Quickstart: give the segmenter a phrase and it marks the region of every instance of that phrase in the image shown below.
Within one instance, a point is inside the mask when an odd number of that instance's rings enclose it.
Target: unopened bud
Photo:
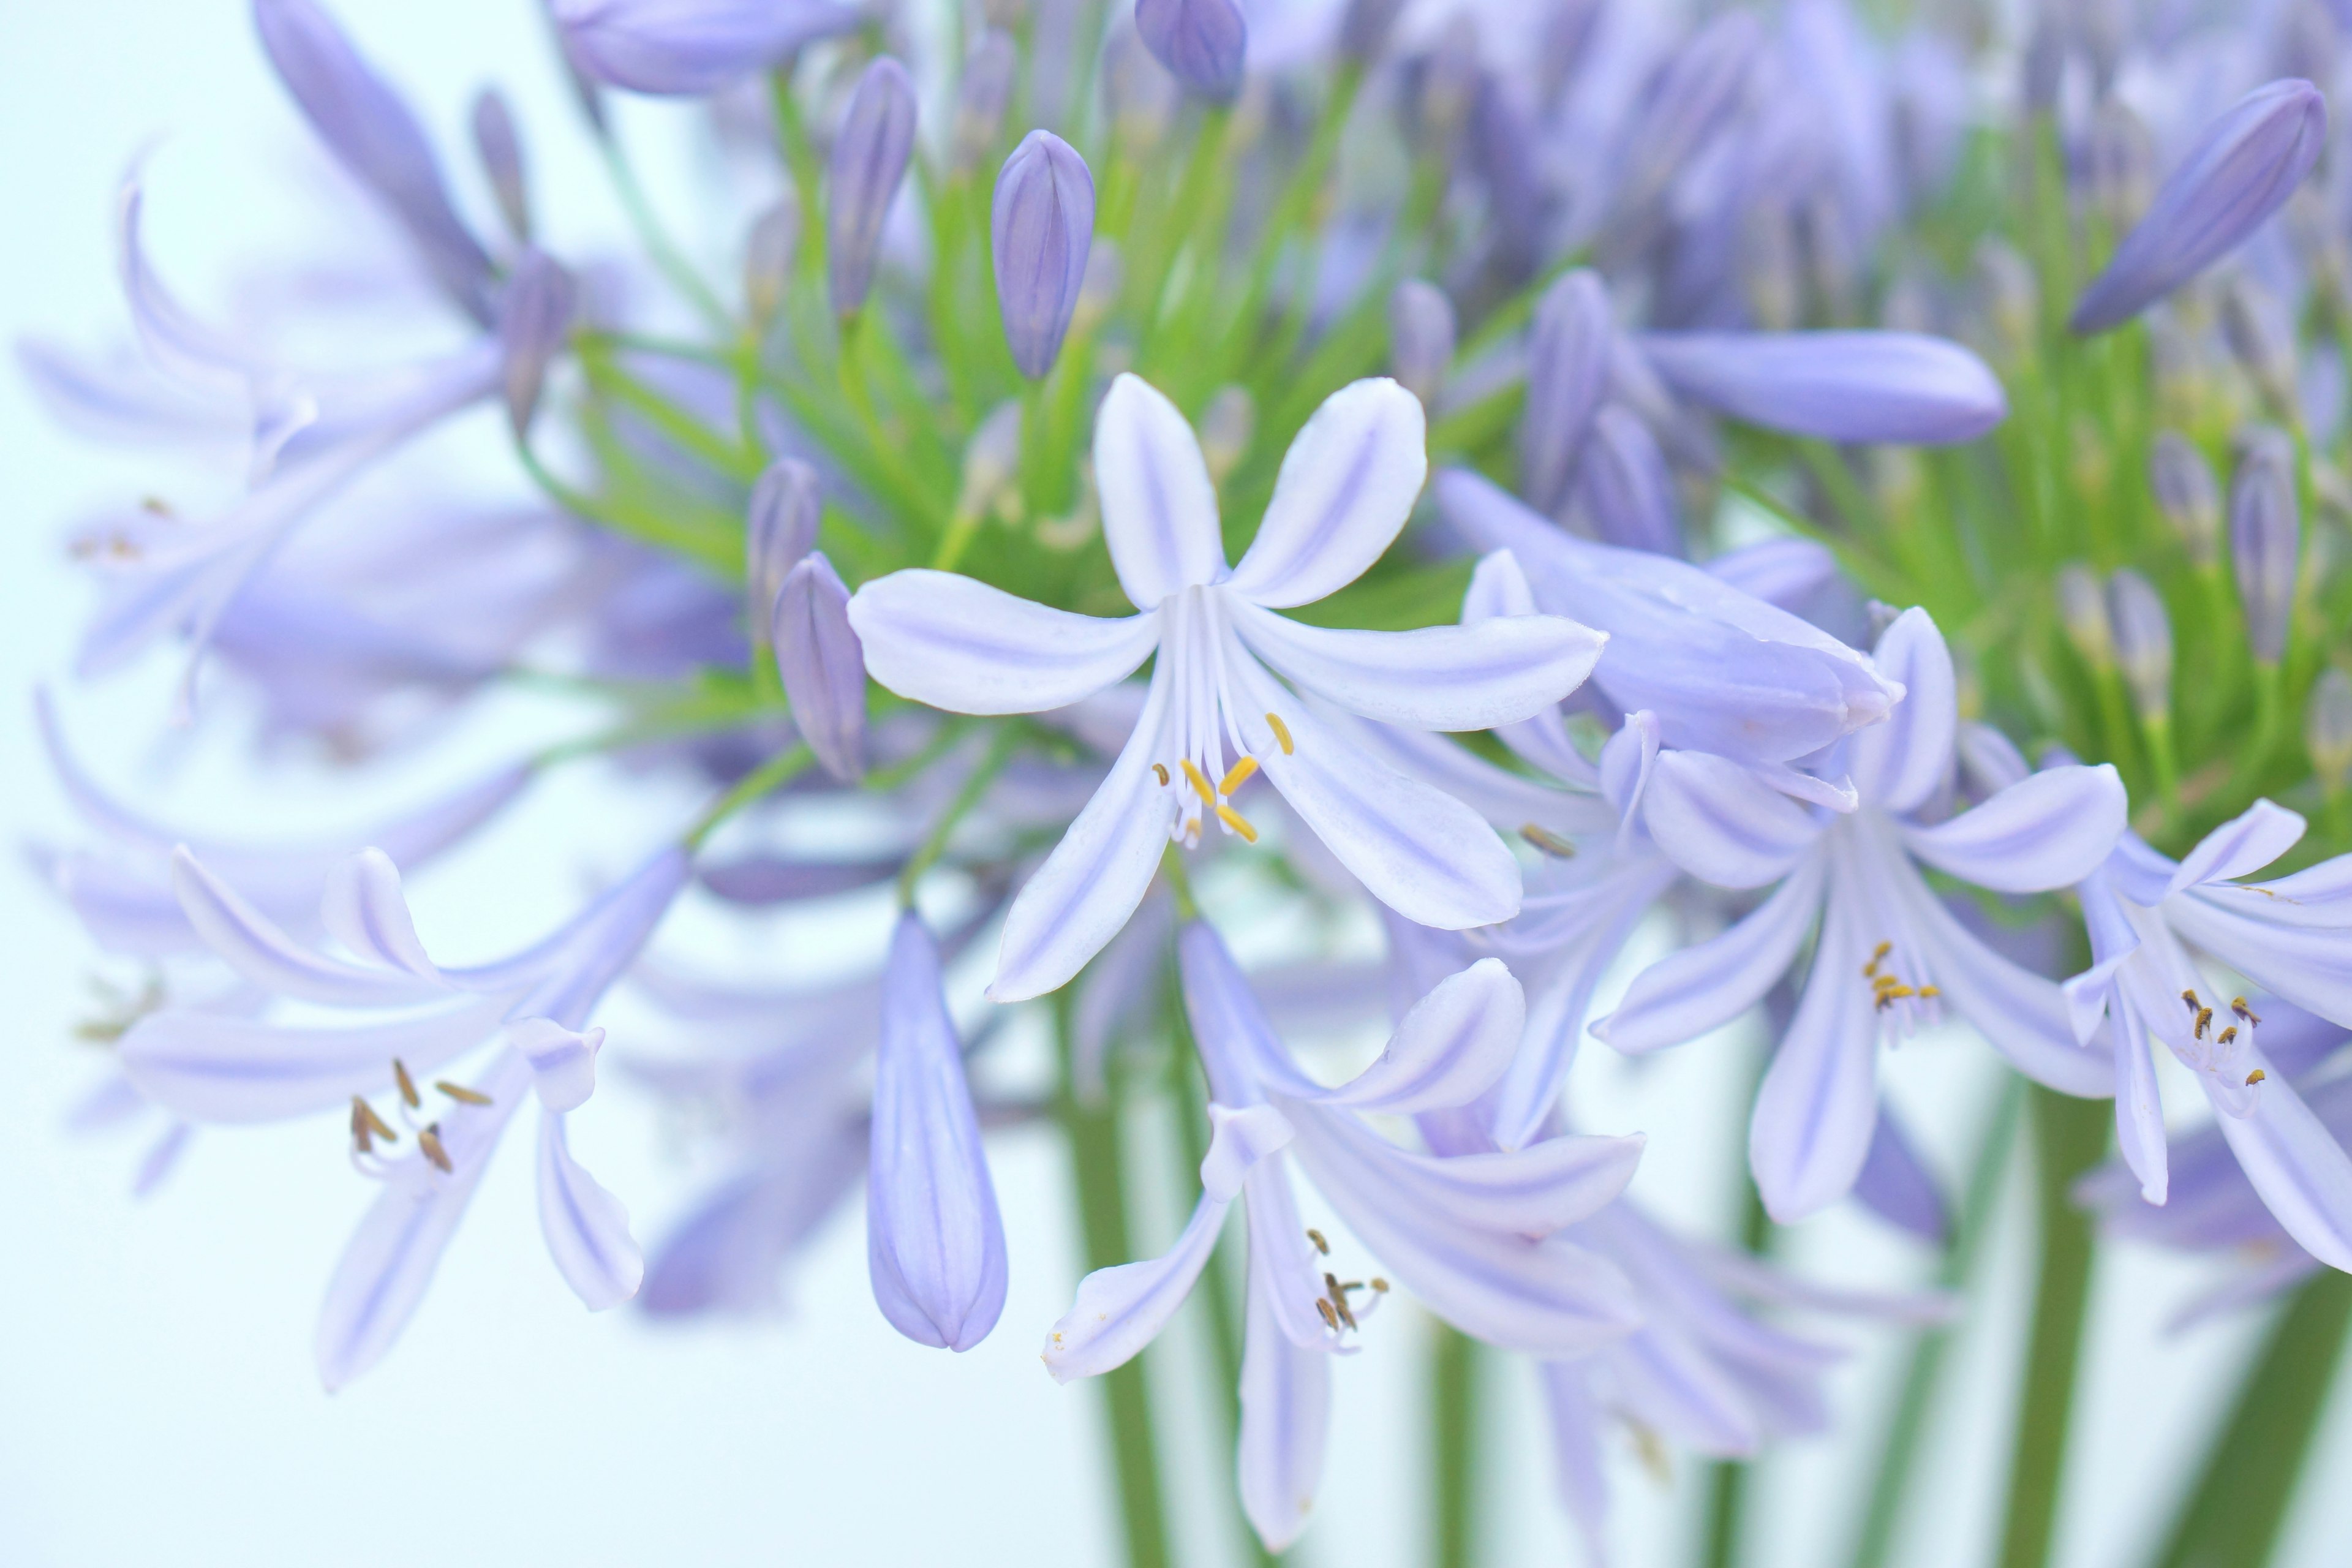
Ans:
[[[524,252],[509,279],[499,303],[498,327],[503,363],[503,389],[512,427],[519,440],[527,434],[541,396],[547,367],[567,341],[576,301],[576,288],[569,272],[546,254],[532,248]]]
[[[1193,93],[1219,101],[1230,101],[1240,90],[1245,61],[1247,27],[1236,0],[1138,0],[1135,9],[1135,28],[1148,49],[1173,77]]]
[[[1643,207],[1661,195],[1693,156],[1703,149],[1738,110],[1748,90],[1751,71],[1766,51],[1765,32],[1755,16],[1744,9],[1727,9],[1690,37],[1659,68],[1627,141],[1629,162],[1619,203],[1624,208]]]
[[[2113,637],[2099,581],[2090,568],[2080,563],[2070,563],[2061,567],[2055,581],[2061,621],[2066,636],[2084,662],[2095,669],[2104,669],[2113,665]]]
[[[996,27],[985,29],[968,52],[958,89],[950,154],[952,167],[959,172],[971,170],[983,159],[997,142],[1019,62],[1013,37]]]
[[[2126,230],[2145,215],[2154,189],[2155,148],[2147,126],[2128,106],[2112,96],[2102,101],[2094,116],[2084,149],[2084,175],[2089,205],[2118,233]]]
[[[788,457],[770,465],[754,487],[746,515],[746,594],[752,626],[765,629],[786,575],[815,547],[822,509],[818,474],[809,464]]]
[[[1215,392],[1203,412],[1199,426],[1199,437],[1203,458],[1213,482],[1221,484],[1247,452],[1255,430],[1255,404],[1249,393],[1239,385],[1227,385]]]
[[[2231,555],[2251,647],[2257,661],[2273,665],[2283,658],[2288,637],[2300,555],[2300,515],[2295,486],[2295,452],[2292,439],[2275,427],[2255,426],[2241,433],[2237,465],[2229,489],[2229,523]]]
[[[1624,548],[1677,556],[1685,552],[1672,476],[1655,439],[1640,418],[1621,405],[1610,404],[1598,410],[1577,473],[1577,499],[1603,542]]]
[[[1138,153],[1149,152],[1160,142],[1173,121],[1181,96],[1180,84],[1153,57],[1131,26],[1119,26],[1114,29],[1105,49],[1101,72],[1103,102],[1122,148]]]
[[[2221,322],[2231,353],[2253,384],[2267,412],[2273,418],[2291,421],[2297,417],[2297,376],[2295,350],[2291,325],[2277,297],[2251,277],[2242,272],[2230,279],[2222,293]]]
[[[1349,0],[1340,25],[1338,44],[1339,57],[1361,68],[1375,64],[1385,52],[1396,22],[1403,7],[1403,0]]]
[[[2162,598],[2147,578],[2129,567],[2117,569],[2108,580],[2107,603],[2116,658],[2142,720],[2153,721],[2168,714],[2174,649],[2170,627]]]
[[[862,308],[870,288],[885,219],[903,177],[913,147],[917,110],[914,89],[904,66],[885,55],[868,63],[854,92],[830,153],[825,216],[830,300],[836,314],[847,317]]]
[[[1421,279],[1408,279],[1398,284],[1389,301],[1391,375],[1427,407],[1433,406],[1443,387],[1454,353],[1456,327],[1454,310],[1446,295],[1437,287]]]
[[[1090,172],[1078,153],[1049,131],[1031,131],[1003,166],[996,184],[992,210],[992,242],[1000,311],[1007,342],[1021,373],[1033,379],[1042,378],[1053,367],[1077,304],[1086,272],[1095,218],[1095,195]]]
[[[2312,689],[2305,714],[2305,745],[2312,765],[2324,788],[2331,794],[2344,790],[2352,781],[2352,677],[2333,665],[2323,672]]]
[[[989,414],[977,427],[965,449],[956,515],[975,520],[1001,508],[1011,495],[1019,468],[1022,436],[1022,407],[1018,400],[1006,400]]]
[[[1415,63],[1410,97],[1416,151],[1447,159],[1468,120],[1482,75],[1475,20],[1466,12],[1457,10],[1440,36],[1434,47]]]
[[[1565,496],[1609,379],[1614,326],[1611,303],[1598,274],[1581,268],[1564,275],[1549,289],[1538,307],[1529,340],[1527,395],[1520,432],[1522,491],[1539,511],[1554,512]]]
[[[748,315],[755,326],[764,328],[781,308],[788,291],[797,256],[801,225],[801,210],[797,202],[789,198],[775,202],[756,219],[747,237],[744,266],[744,297]]]
[[[2151,448],[2149,479],[2157,502],[2179,538],[2192,563],[2203,568],[2219,559],[2221,516],[2220,488],[2203,453],[2179,432],[2166,430],[2158,435]]]
[[[865,768],[866,677],[861,644],[847,617],[848,590],[821,551],[804,557],[787,575],[776,601],[770,636],[795,727],[820,763],[837,778],[852,783],[862,776]]]
[[[518,134],[503,96],[495,88],[486,88],[478,94],[472,109],[471,123],[477,152],[509,231],[519,243],[529,244],[531,235],[527,184]]]

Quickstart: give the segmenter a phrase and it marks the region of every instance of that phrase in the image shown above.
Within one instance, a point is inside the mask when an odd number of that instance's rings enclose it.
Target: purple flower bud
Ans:
[[[2250,644],[2256,660],[2273,665],[2283,658],[2288,637],[2300,553],[2300,521],[2295,483],[2296,456],[2292,439],[2275,427],[2255,426],[2240,434],[2238,461],[2229,489],[2229,527],[2232,559]]]
[[[1903,332],[1822,331],[1785,333],[1651,333],[1639,345],[1674,392],[1717,411],[1763,427],[1843,443],[1952,444],[1972,440],[1999,424],[2008,411],[2000,382],[1976,355],[1947,339]]]
[[[2062,565],[2055,582],[2062,627],[2079,656],[2094,669],[2107,669],[2113,663],[2114,637],[2097,576],[2088,566],[2079,562]]]
[[[1527,395],[1520,430],[1521,487],[1528,501],[1542,512],[1555,513],[1564,498],[1609,378],[1614,326],[1611,303],[1598,274],[1580,268],[1552,283],[1537,308],[1529,340]]]
[[[885,219],[903,177],[913,145],[917,110],[913,85],[903,65],[885,55],[870,62],[858,80],[830,154],[826,213],[830,300],[837,315],[849,316],[861,308],[869,290]]]
[[[1538,79],[1540,103],[1555,103],[1583,61],[1603,8],[1602,0],[1550,0],[1548,16],[1542,26]]]
[[[2305,715],[2305,745],[2315,772],[2329,793],[2342,792],[2352,780],[2352,677],[2333,665],[2324,671],[2313,687]]]
[[[1437,287],[1421,279],[1408,279],[1397,285],[1389,300],[1391,375],[1427,407],[1433,405],[1446,379],[1454,353],[1456,336],[1455,316],[1448,297]]]
[[[822,551],[808,553],[786,575],[776,600],[770,635],[796,729],[825,770],[847,783],[862,777],[865,765],[866,678],[862,646],[847,617],[848,591]]]
[[[953,123],[951,163],[959,172],[975,167],[997,142],[1019,62],[1013,37],[997,27],[985,29],[967,52],[959,86]]]
[[[2119,326],[2236,247],[2284,203],[2315,162],[2326,142],[2326,116],[2323,97],[2310,82],[2289,79],[2258,89],[2221,117],[2158,191],[2147,215],[2124,240],[2106,268],[2081,296],[2068,325],[2077,335],[2089,335]]]
[[[539,402],[548,364],[564,346],[572,320],[577,290],[569,271],[535,247],[523,253],[508,281],[499,302],[498,328],[503,361],[503,388],[512,426],[518,439],[526,435]]]
[[[1410,74],[1411,139],[1419,155],[1449,161],[1454,143],[1466,122],[1482,77],[1475,18],[1466,11],[1456,11],[1445,25],[1432,48],[1413,61]]]
[[[1105,47],[1100,76],[1103,108],[1122,146],[1139,153],[1156,147],[1166,134],[1181,100],[1181,86],[1157,61],[1131,26],[1115,26]]]
[[[2177,431],[2164,430],[2156,437],[2150,454],[2150,484],[2158,506],[2174,528],[2193,564],[2202,567],[2218,561],[2221,521],[2221,503],[2218,483],[2201,450]]]
[[[2253,384],[2270,416],[2290,420],[2297,416],[2298,377],[2293,328],[2279,300],[2252,278],[2242,273],[2231,279],[2222,295],[2221,314],[2225,338],[2234,358]]]
[[[1403,7],[1404,0],[1349,0],[1339,26],[1338,49],[1341,58],[1361,68],[1377,63],[1386,50],[1395,25]]]
[[[1640,418],[1619,405],[1608,404],[1599,409],[1577,473],[1578,501],[1605,543],[1678,557],[1685,553],[1672,476],[1656,441]]]
[[[438,283],[479,321],[489,321],[489,258],[454,212],[432,146],[404,102],[365,62],[334,22],[310,0],[255,0],[254,17],[260,39],[287,89],[345,171],[382,199],[405,227]]]
[[[890,944],[884,977],[870,1132],[867,1206],[869,1273],[878,1306],[896,1329],[920,1343],[962,1352],[984,1340],[1002,1312],[1008,1277],[1003,1231],[954,1026],[944,1002],[938,944],[912,910],[901,915]]]
[[[1639,207],[1657,198],[1689,160],[1728,121],[1744,99],[1753,66],[1762,53],[1764,37],[1757,18],[1745,9],[1726,11],[1694,36],[1656,72],[1640,112],[1633,120],[1624,142],[1626,165],[1620,195],[1620,206]]]
[[[2107,608],[2116,659],[2143,720],[2154,721],[2168,715],[2174,661],[2173,640],[2163,599],[2147,577],[2127,566],[2113,573],[2107,584]]]
[[[744,298],[748,315],[754,323],[763,325],[773,318],[788,292],[798,252],[802,211],[796,200],[786,198],[771,205],[754,222],[747,240],[744,268]]]
[[[1495,258],[1507,276],[1518,279],[1532,270],[1539,247],[1544,195],[1536,160],[1541,144],[1531,110],[1507,79],[1488,72],[1472,103],[1467,150],[1471,162],[1486,190],[1487,227],[1492,232]]]
[[[2144,122],[2124,103],[2111,97],[2102,102],[2093,119],[2084,153],[2083,181],[2091,205],[2118,233],[2138,222],[2147,210],[2154,186],[2155,145]]]
[[[819,477],[810,464],[787,457],[771,464],[754,487],[746,514],[746,601],[753,627],[767,629],[786,576],[814,548],[823,510]]]
[[[698,96],[777,63],[806,44],[855,28],[864,18],[863,7],[853,0],[550,0],[550,10],[568,61],[587,79],[644,94]]]
[[[992,208],[992,242],[1000,311],[1007,342],[1021,373],[1034,380],[1052,370],[1073,316],[1086,273],[1095,216],[1095,195],[1090,172],[1078,153],[1049,131],[1033,130],[1003,165],[996,184]]]
[[[1154,58],[1189,89],[1207,98],[1227,101],[1238,92],[1244,73],[1247,27],[1235,0],[1138,0],[1134,14],[1137,32]]]
[[[478,155],[494,193],[509,232],[520,243],[529,244],[531,229],[527,182],[519,138],[505,99],[495,88],[485,88],[476,96],[471,115],[471,124]]]

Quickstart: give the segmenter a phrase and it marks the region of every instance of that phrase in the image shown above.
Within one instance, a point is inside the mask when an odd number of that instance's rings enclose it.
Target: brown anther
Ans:
[[[1938,998],[1940,994],[1940,988],[1933,984],[1926,984],[1916,988],[1916,995],[1923,1000]]]
[[[420,1148],[429,1162],[445,1173],[453,1173],[454,1166],[438,1134],[436,1122],[420,1131],[417,1134]]]
[[[1338,1317],[1330,1302],[1327,1300],[1318,1297],[1317,1306],[1328,1327],[1336,1332],[1339,1327]]]
[[[1328,1241],[1319,1230],[1309,1226],[1305,1233],[1319,1255],[1328,1256],[1330,1250]]]
[[[2194,1026],[2195,1037],[2200,1040],[2204,1038],[2212,1018],[2212,1009],[2209,1007],[2200,1008],[2196,1016]]]
[[[2195,991],[2190,989],[2182,991],[2180,997],[2189,1011],[2193,1015],[2199,1010],[2201,1005]]]
[[[399,1140],[394,1129],[380,1117],[363,1098],[354,1095],[352,1099],[352,1118],[355,1129],[363,1126],[367,1131],[387,1142],[395,1142]]]
[[[1538,825],[1531,823],[1523,826],[1519,831],[1523,839],[1542,853],[1561,858],[1573,858],[1577,853],[1575,844],[1561,836]]]
[[[143,498],[140,503],[142,510],[153,516],[170,519],[173,514],[173,509],[167,501],[157,496],[150,495]]]
[[[2245,1087],[2252,1087],[2264,1080],[2267,1075],[2264,1069],[2258,1068],[2252,1070],[2247,1076],[2244,1081]]]
[[[2242,1020],[2251,1025],[2259,1026],[2263,1020],[2252,1013],[2242,995],[2232,999],[2231,1005],[2232,1013]]]
[[[1349,1330],[1357,1327],[1349,1306],[1345,1289],[1332,1273],[1326,1272],[1324,1278],[1326,1288],[1326,1299],[1339,1319]]]
[[[395,1057],[392,1064],[397,1088],[403,1100],[413,1110],[421,1106],[421,1098],[411,1076],[401,1060]]]
[[[1374,1276],[1370,1280],[1370,1286],[1376,1293],[1384,1294],[1388,1293],[1391,1288],[1389,1283],[1383,1277]]]
[[[1162,787],[1168,785],[1171,781],[1169,773],[1164,764],[1155,762],[1151,765],[1153,771],[1157,777],[1158,783]]]
[[[355,1104],[350,1119],[350,1130],[357,1152],[363,1155],[373,1152],[372,1136],[365,1119]]]
[[[2231,1043],[2237,1038],[2238,1029],[2234,1025],[2221,1029],[2216,1037],[2217,1044],[2227,1045]]]
[[[1287,756],[1295,753],[1295,746],[1291,733],[1280,717],[1269,710],[1265,717],[1276,738],[1284,755]]]
[[[477,1090],[445,1080],[436,1080],[434,1087],[441,1093],[462,1103],[476,1106],[488,1106],[493,1103],[492,1098]]]
[[[1234,764],[1218,783],[1216,791],[1222,795],[1229,797],[1258,771],[1259,764],[1255,757],[1245,755]]]

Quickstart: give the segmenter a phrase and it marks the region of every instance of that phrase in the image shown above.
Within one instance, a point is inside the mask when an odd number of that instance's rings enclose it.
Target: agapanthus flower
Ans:
[[[856,0],[551,0],[549,8],[569,61],[586,77],[621,88],[657,95],[701,95],[782,61],[803,46],[856,28],[866,14]]]
[[[1237,567],[1225,565],[1214,489],[1199,444],[1172,403],[1130,374],[1115,381],[1097,415],[1094,452],[1105,539],[1136,616],[1111,620],[1046,608],[970,578],[924,569],[896,573],[863,585],[849,608],[872,676],[892,692],[956,712],[1003,714],[1057,709],[1114,684],[1157,653],[1144,709],[1107,781],[1009,910],[992,997],[1011,1002],[1056,988],[1108,942],[1137,906],[1169,840],[1197,844],[1209,819],[1248,839],[1256,832],[1231,798],[1259,770],[1347,868],[1388,905],[1425,924],[1456,929],[1505,920],[1519,906],[1519,871],[1507,848],[1468,808],[1345,747],[1310,714],[1299,693],[1376,720],[1433,729],[1480,729],[1524,719],[1559,700],[1590,673],[1603,639],[1564,617],[1534,616],[1397,633],[1312,629],[1274,612],[1321,599],[1362,574],[1394,541],[1423,484],[1424,426],[1419,403],[1390,380],[1362,381],[1332,395],[1293,442],[1255,542]]]

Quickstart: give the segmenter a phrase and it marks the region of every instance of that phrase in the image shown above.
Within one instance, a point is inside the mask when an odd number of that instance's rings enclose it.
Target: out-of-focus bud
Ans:
[[[866,7],[856,0],[550,0],[549,9],[569,65],[583,78],[646,94],[699,97],[783,60],[808,43],[851,30],[866,19]]]
[[[1755,326],[1767,331],[1787,331],[1798,325],[1804,300],[1801,247],[1793,215],[1784,201],[1758,200],[1749,207],[1741,225],[1742,238],[1738,262],[1744,294]]]
[[[983,0],[982,6],[982,18],[988,26],[1009,31],[1017,28],[1028,16],[1032,9],[1030,0]]]
[[[1007,342],[1023,374],[1040,379],[1053,367],[1077,304],[1087,269],[1095,217],[1095,194],[1090,174],[1082,157],[1051,132],[1037,129],[1027,135],[1006,162],[996,183],[992,209],[992,243],[1000,312]]]
[[[1487,192],[1487,228],[1492,237],[1492,258],[1505,277],[1518,280],[1533,271],[1540,251],[1544,194],[1536,159],[1539,142],[1531,110],[1510,81],[1490,72],[1473,104],[1467,146],[1470,159]]]
[[[2012,362],[2030,354],[2035,341],[2040,307],[2038,283],[2031,265],[2014,247],[1998,238],[1988,238],[1978,245],[1972,260],[1986,317],[2001,353]]]
[[[1623,144],[1628,163],[1618,203],[1623,207],[1641,207],[1660,196],[1680,170],[1738,110],[1764,42],[1762,28],[1754,15],[1744,9],[1728,9],[1697,32],[1661,68]]]
[[[2025,43],[2020,62],[2021,97],[2030,113],[2052,113],[2056,109],[2063,78],[2067,42],[2056,20],[2045,13],[2038,17]]]
[[[1550,0],[1549,14],[1542,27],[1538,86],[1542,107],[1556,102],[1583,61],[1602,8],[1602,0]]]
[[[1614,327],[1611,303],[1598,274],[1580,268],[1566,274],[1551,285],[1538,306],[1529,339],[1527,396],[1519,431],[1522,493],[1538,510],[1555,514],[1565,496],[1608,382]]]
[[[2146,124],[2122,101],[2111,97],[2102,101],[2094,116],[2084,149],[2084,175],[2090,205],[2119,234],[2137,223],[2147,211],[2154,190],[2155,148]]]
[[[2279,29],[2274,58],[2278,75],[2326,84],[2334,82],[2340,56],[2340,34],[2337,22],[2323,0],[2295,0],[2289,7]]]
[[[754,487],[746,515],[746,597],[752,626],[765,632],[786,575],[814,548],[821,519],[822,502],[818,474],[809,464],[788,457],[770,465]]]
[[[2178,535],[2193,564],[2209,567],[2219,559],[2221,521],[2221,501],[2218,483],[2202,452],[2179,432],[2166,430],[2158,434],[2150,452],[2150,483],[2156,500]]]
[[[787,197],[770,205],[755,221],[747,238],[744,268],[744,298],[750,320],[761,329],[774,318],[787,293],[797,257],[802,213],[797,202]]]
[[[478,154],[509,233],[520,243],[528,244],[532,235],[527,182],[518,134],[504,97],[494,88],[485,88],[476,96],[471,113],[471,127]]]
[[[1448,161],[1467,122],[1482,75],[1476,24],[1468,11],[1456,11],[1440,34],[1435,46],[1414,64],[1410,99],[1416,152]]]
[[[2006,395],[1991,371],[1969,351],[1944,338],[1892,331],[1826,331],[1792,332],[1651,332],[1638,340],[1643,354],[1677,396],[1753,425],[1841,443],[1953,444],[1976,439],[2007,416]]]
[[[1622,547],[1678,556],[1685,552],[1671,473],[1654,437],[1637,416],[1612,403],[1599,409],[1577,471],[1577,500],[1603,542]]]
[[[2153,722],[2168,715],[2174,651],[2170,626],[2162,598],[2147,578],[2128,566],[2112,573],[2107,587],[2107,605],[2116,658],[2142,720]]]
[[[1433,284],[1420,279],[1408,279],[1398,284],[1389,301],[1391,375],[1427,407],[1433,407],[1450,369],[1454,352],[1456,329],[1454,313],[1448,297]]]
[[[2234,357],[2253,385],[2272,418],[2293,422],[2299,417],[2296,354],[2291,325],[2278,298],[2250,276],[2241,273],[2231,278],[2222,292],[2221,314],[2224,334]]]
[[[2229,496],[2229,524],[2231,555],[2251,647],[2257,661],[2273,665],[2282,658],[2288,638],[2300,557],[2301,530],[2295,483],[2295,452],[2292,439],[2275,427],[2253,426],[2241,433]]]
[[[959,519],[976,520],[994,511],[1001,511],[1015,498],[1014,481],[1018,474],[1022,436],[1022,408],[1018,400],[1007,400],[990,413],[976,428],[965,450],[956,514]]]
[[[913,145],[917,110],[914,89],[904,66],[885,55],[868,63],[853,94],[831,153],[825,215],[830,300],[836,313],[846,317],[861,308],[869,291],[884,221],[903,177]]]
[[[1216,391],[1204,409],[1199,424],[1199,439],[1206,467],[1213,481],[1221,485],[1247,452],[1255,429],[1255,404],[1249,393],[1239,385],[1227,385]]]
[[[966,55],[956,102],[950,155],[952,167],[961,173],[975,167],[997,142],[1018,65],[1018,54],[1011,36],[992,26],[982,33]]]
[[[2104,331],[2124,323],[2237,247],[2285,202],[2316,161],[2326,142],[2326,115],[2323,96],[2309,81],[2289,79],[2256,89],[2220,118],[2158,191],[2146,216],[2126,237],[2106,268],[2079,298],[2068,325],[2079,336]]]
[[[1116,26],[1106,46],[1101,75],[1104,107],[1121,145],[1140,153],[1159,145],[1172,122],[1181,100],[1181,87],[1172,76],[1157,61],[1131,26]]]
[[[566,342],[576,302],[576,288],[568,270],[536,248],[525,251],[509,279],[499,302],[498,327],[503,363],[503,390],[513,429],[519,440],[526,435],[539,402],[548,365]]]
[[[2352,677],[2333,665],[2323,672],[2312,689],[2305,714],[2305,741],[2307,754],[2324,788],[2330,794],[2341,792],[2352,782]]]
[[[1125,282],[1123,252],[1116,241],[1105,238],[1092,245],[1072,320],[1073,329],[1084,332],[1093,331],[1114,310]]]
[[[1241,89],[1246,54],[1246,26],[1236,0],[1138,0],[1135,9],[1136,30],[1149,50],[1186,89],[1217,101],[1230,101]]]
[[[852,783],[862,776],[865,768],[866,679],[862,646],[847,617],[849,592],[822,551],[806,555],[786,574],[776,600],[771,626],[771,640],[794,725],[820,763],[835,777]]]
[[[2055,581],[2062,626],[2069,640],[2084,662],[2096,670],[2112,667],[2115,642],[2099,582],[2091,568],[2080,563],[2070,563],[2061,567]]]
[[[1339,28],[1338,46],[1340,58],[1360,68],[1376,64],[1386,50],[1396,21],[1403,8],[1404,0],[1349,0]]]

